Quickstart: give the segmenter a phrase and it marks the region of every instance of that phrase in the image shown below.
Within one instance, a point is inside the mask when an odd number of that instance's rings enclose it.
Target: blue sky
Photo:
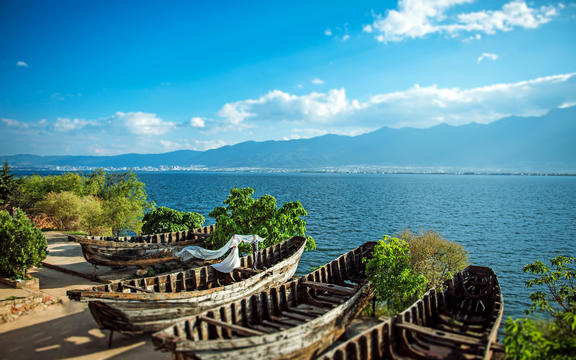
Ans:
[[[568,1],[407,0],[403,1],[85,1],[7,1],[0,1],[0,155],[26,153],[46,155],[109,155],[133,152],[158,153],[183,149],[203,150],[250,140],[274,140],[306,138],[329,133],[355,135],[384,127],[428,127],[442,123],[460,125],[472,122],[488,123],[509,115],[539,116],[553,109],[576,105],[576,2]]]

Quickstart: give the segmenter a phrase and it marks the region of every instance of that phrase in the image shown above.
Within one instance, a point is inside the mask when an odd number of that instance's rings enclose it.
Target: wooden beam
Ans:
[[[458,343],[475,346],[486,346],[485,342],[477,338],[449,332],[426,327],[425,327],[410,323],[394,323],[394,325],[403,329],[420,333],[428,336],[453,342]]]
[[[310,281],[306,280],[306,281],[301,282],[301,285],[312,289],[326,291],[335,294],[340,295],[351,296],[356,292],[354,290],[347,287],[337,285],[333,284],[325,283]]]
[[[244,273],[250,276],[255,275],[262,272],[264,270],[254,270],[249,268],[241,267],[237,267],[239,268],[235,268],[234,271],[238,271],[239,272]]]
[[[233,331],[238,334],[242,335],[251,336],[260,336],[265,334],[259,331],[243,327],[238,325],[226,323],[215,319],[203,316],[199,316],[198,319],[211,324],[217,326]]]
[[[147,293],[154,293],[154,291],[138,287],[126,284],[120,283],[122,287],[124,287]]]

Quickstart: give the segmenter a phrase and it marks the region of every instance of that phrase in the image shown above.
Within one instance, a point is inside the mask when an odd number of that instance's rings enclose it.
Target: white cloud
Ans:
[[[350,35],[349,34],[345,34],[342,38],[342,41],[345,41],[349,39],[350,37]]]
[[[492,53],[482,53],[482,55],[478,57],[477,62],[477,63],[481,63],[484,59],[486,59],[494,61],[498,59],[500,57],[496,54]]]
[[[329,28],[325,30],[324,33],[326,36],[332,36],[332,34],[333,34],[331,29]]]
[[[155,114],[151,113],[137,112],[117,112],[115,115],[113,120],[119,121],[122,124],[133,134],[138,135],[151,136],[164,134],[170,131],[175,127],[175,123],[164,121]]]
[[[194,127],[203,128],[205,127],[205,121],[203,118],[199,117],[192,117],[189,122],[190,126]]]
[[[558,106],[558,108],[562,109],[569,108],[575,106],[576,106],[576,102],[567,102],[565,103],[564,103]]]
[[[263,96],[258,99],[251,99],[225,104],[219,112],[218,115],[224,118],[233,124],[239,124],[247,120],[252,121],[288,121],[292,122],[305,121],[312,121],[322,123],[332,121],[332,118],[344,113],[357,106],[357,102],[350,103],[346,97],[345,89],[333,89],[326,93],[319,93],[313,92],[307,95],[301,96],[294,95],[278,90],[274,90]]]
[[[21,67],[27,67],[29,66],[26,62],[22,61],[17,61],[16,64],[16,66]]]
[[[221,140],[195,140],[194,143],[193,141],[194,145],[192,148],[193,150],[202,151],[219,148],[226,145],[233,145]]]
[[[313,78],[315,79],[311,80],[311,83],[318,85],[324,84],[325,82],[325,81],[318,78]]]
[[[98,123],[94,121],[89,121],[82,119],[58,118],[54,124],[54,130],[61,132],[66,132],[81,129],[88,125],[97,125]]]
[[[373,32],[373,28],[372,25],[368,24],[367,25],[363,25],[362,30],[362,31],[367,33],[371,33]]]
[[[522,0],[514,0],[503,5],[501,10],[485,10],[473,12],[456,14],[456,16],[447,16],[446,12],[454,6],[472,2],[474,0],[400,0],[398,4],[398,10],[389,10],[385,16],[373,13],[374,19],[373,24],[364,26],[364,31],[378,33],[375,37],[379,42],[395,42],[407,39],[421,38],[429,34],[442,33],[452,36],[458,36],[463,33],[477,33],[466,40],[477,39],[475,35],[479,33],[494,34],[499,31],[509,31],[515,28],[536,28],[551,21],[563,7],[560,3],[556,6],[551,5],[531,8]]]
[[[331,126],[335,129],[342,129],[346,127],[372,129],[384,126],[395,127],[427,127],[442,123],[457,125],[475,122],[480,123],[488,123],[503,117],[512,115],[523,116],[537,116],[564,104],[576,102],[576,73],[571,73],[540,78],[512,83],[504,83],[468,89],[450,88],[441,88],[435,85],[425,86],[416,85],[406,90],[375,95],[364,101],[348,98],[345,89],[333,89],[325,93],[312,92],[306,95],[299,96],[275,90],[257,99],[250,99],[226,104],[218,114],[231,124],[253,125],[260,122],[285,122],[311,126],[318,123],[325,127]]]
[[[29,127],[30,126],[26,123],[21,122],[16,120],[5,118],[1,118],[0,121],[8,127],[25,129]]]

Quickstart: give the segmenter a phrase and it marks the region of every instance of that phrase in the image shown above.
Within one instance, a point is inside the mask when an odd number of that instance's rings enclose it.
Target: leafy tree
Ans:
[[[102,204],[104,203],[95,196],[89,195],[82,198],[82,206],[80,220],[80,229],[87,231],[91,236],[109,236],[112,234],[112,230]]]
[[[55,192],[50,192],[46,197],[46,199],[39,202],[38,205],[38,209],[57,220],[59,223],[59,228],[65,230],[75,230],[79,229],[83,204],[81,197],[72,192],[66,191],[57,193]]]
[[[219,247],[223,245],[235,234],[256,234],[265,239],[264,248],[283,241],[293,236],[303,236],[307,238],[306,250],[314,250],[316,246],[313,238],[305,235],[306,223],[302,217],[308,215],[299,201],[287,202],[278,210],[276,200],[272,195],[265,195],[257,199],[251,198],[254,190],[250,188],[233,188],[224,203],[227,207],[217,207],[208,215],[216,219],[216,229],[214,233],[209,239],[214,247]]]
[[[38,266],[46,256],[47,242],[42,232],[34,226],[24,212],[16,208],[13,218],[7,211],[0,211],[0,273],[5,276],[20,278],[25,278],[27,270],[32,266]]]
[[[525,311],[527,315],[540,312],[549,318],[545,319],[521,318],[516,320],[508,318],[506,322],[506,332],[504,342],[508,356],[512,359],[576,359],[576,289],[575,285],[576,271],[576,257],[558,256],[550,260],[551,266],[547,266],[544,262],[538,261],[524,266],[523,271],[536,276],[525,284],[530,288],[536,287],[541,288],[530,294],[531,307]]]
[[[6,160],[3,164],[2,170],[0,173],[0,207],[7,207],[13,200],[15,193],[17,189],[17,183],[12,174],[9,166]]]
[[[143,234],[151,234],[169,232],[182,231],[201,227],[204,223],[205,219],[202,215],[194,212],[185,212],[172,209],[165,207],[159,207],[145,215],[144,214],[142,230]]]
[[[404,240],[386,235],[383,239],[379,240],[375,246],[372,258],[363,258],[363,260],[366,264],[366,273],[374,288],[376,301],[385,305],[390,315],[400,312],[423,294],[427,281],[425,277],[416,273],[411,269],[410,262],[410,253],[409,244]]]
[[[432,231],[421,231],[417,235],[407,229],[402,232],[399,237],[408,243],[410,251],[410,265],[412,270],[417,274],[424,275],[428,282],[428,288],[439,288],[445,280],[452,278],[456,272],[463,270],[468,264],[468,252],[459,244],[443,238],[439,233]]]

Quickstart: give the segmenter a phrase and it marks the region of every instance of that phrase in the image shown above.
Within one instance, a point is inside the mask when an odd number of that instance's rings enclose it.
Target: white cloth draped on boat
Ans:
[[[240,267],[240,259],[237,247],[240,243],[246,243],[247,244],[258,243],[265,240],[257,235],[233,235],[229,241],[222,247],[216,250],[211,250],[196,246],[189,246],[184,248],[176,254],[179,257],[185,261],[193,258],[197,258],[207,260],[212,260],[221,257],[230,249],[232,249],[226,258],[221,263],[210,265],[215,269],[221,272],[229,273],[235,268]]]

